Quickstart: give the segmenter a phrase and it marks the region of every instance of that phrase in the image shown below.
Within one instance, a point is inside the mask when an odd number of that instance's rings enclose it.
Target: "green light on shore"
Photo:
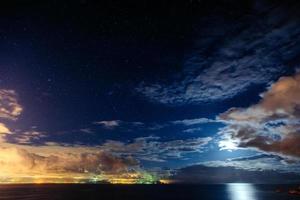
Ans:
[[[153,184],[157,183],[159,179],[158,178],[158,177],[152,174],[146,172],[142,172],[144,173],[141,173],[141,177],[138,179],[136,183],[139,184]]]

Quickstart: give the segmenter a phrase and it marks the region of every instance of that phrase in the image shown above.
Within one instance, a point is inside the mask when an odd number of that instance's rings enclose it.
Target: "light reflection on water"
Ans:
[[[231,184],[227,184],[226,187],[229,196],[229,200],[257,200],[256,195],[256,190],[253,184],[245,183],[229,183]]]

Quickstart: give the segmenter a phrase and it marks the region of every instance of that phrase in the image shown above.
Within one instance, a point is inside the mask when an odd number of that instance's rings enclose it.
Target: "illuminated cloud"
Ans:
[[[0,182],[14,183],[23,182],[34,182],[38,181],[47,182],[70,182],[89,181],[91,177],[97,176],[101,176],[105,179],[112,179],[121,176],[131,170],[139,170],[139,161],[131,156],[124,156],[120,157],[103,150],[101,147],[77,146],[65,145],[49,141],[41,145],[37,145],[33,142],[45,137],[46,133],[33,130],[27,131],[16,130],[12,132],[5,123],[0,123]],[[16,121],[18,116],[21,114],[22,108],[18,101],[16,92],[11,90],[0,90],[0,118],[12,120]],[[100,122],[107,127],[113,127],[118,125],[118,122]]]
[[[0,89],[0,118],[14,120],[18,119],[17,118],[21,113],[23,109],[17,100],[17,95],[15,91],[14,90],[10,90]]]
[[[266,152],[277,154],[284,156],[290,156],[296,158],[300,158],[300,134],[299,136],[300,124],[300,74],[290,77],[282,77],[268,89],[268,91],[262,94],[262,98],[258,103],[247,108],[233,108],[224,113],[219,116],[220,120],[227,124],[219,133],[223,139],[219,144],[222,149],[230,149],[231,147],[242,148],[254,148]]]
[[[0,134],[10,134],[11,132],[7,126],[6,128],[6,125],[2,123],[0,123]]]
[[[60,176],[74,181],[73,176],[79,176],[88,181],[89,178],[96,175],[113,175],[117,176],[123,173],[127,173],[130,169],[138,169],[139,163],[137,160],[130,156],[124,157],[119,157],[103,151],[97,148],[81,147],[68,147],[58,146],[55,144],[48,146],[35,146],[19,145],[6,143],[2,143],[0,150],[0,179],[8,179],[12,181],[11,178],[27,178],[37,176],[43,176],[47,182],[46,178],[54,175],[58,177]]]
[[[43,182],[53,182],[52,177],[61,177],[60,180],[55,179],[55,181],[66,182],[74,182],[79,181],[72,177],[81,177],[80,181],[89,182],[94,176],[101,177],[101,179],[116,183],[122,181],[142,181],[141,175],[140,160],[145,160],[155,162],[162,162],[166,159],[174,158],[179,159],[184,155],[188,153],[201,153],[212,138],[198,138],[182,140],[174,140],[162,142],[159,137],[149,136],[151,137],[137,138],[132,143],[127,143],[110,140],[101,145],[93,147],[64,145],[53,142],[49,142],[40,146],[17,144],[13,144],[3,140],[1,144],[0,153],[0,181],[7,182],[27,182],[25,181],[34,182],[39,177],[43,177]],[[130,178],[123,178],[127,176],[133,176]]]
[[[20,144],[33,144],[35,140],[36,141],[40,140],[42,138],[46,137],[46,133],[45,132],[33,131],[27,131],[23,132],[19,132],[12,135],[11,136],[10,138],[5,138],[10,142]]]

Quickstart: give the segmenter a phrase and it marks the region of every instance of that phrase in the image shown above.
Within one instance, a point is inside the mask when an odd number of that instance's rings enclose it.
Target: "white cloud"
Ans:
[[[193,119],[186,119],[173,121],[170,123],[177,125],[183,125],[188,126],[197,125],[209,123],[213,123],[217,121],[216,120],[205,118],[195,118]]]
[[[189,128],[191,129],[186,129],[182,131],[185,133],[192,133],[199,132],[203,129],[201,128]]]
[[[144,125],[144,123],[135,121],[130,122],[126,121],[118,120],[104,120],[102,121],[95,122],[92,124],[100,125],[107,129],[111,129],[112,130],[118,128],[125,128],[127,132],[131,130],[130,128],[134,127],[136,128],[145,126]]]
[[[94,122],[94,124],[101,125],[106,128],[109,129],[113,129],[120,126],[121,122],[121,120],[111,120],[109,121],[102,121]]]

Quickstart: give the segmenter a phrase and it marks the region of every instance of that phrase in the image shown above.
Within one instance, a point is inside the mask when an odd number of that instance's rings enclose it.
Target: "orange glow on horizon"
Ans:
[[[113,174],[100,175],[90,174],[50,174],[40,175],[42,174],[24,175],[0,176],[0,184],[81,184],[92,183],[122,184],[155,184],[159,183],[164,184],[170,184],[175,183],[171,180],[165,179],[161,179],[157,181],[150,182],[143,179],[143,173],[135,172],[131,172],[133,173]]]

